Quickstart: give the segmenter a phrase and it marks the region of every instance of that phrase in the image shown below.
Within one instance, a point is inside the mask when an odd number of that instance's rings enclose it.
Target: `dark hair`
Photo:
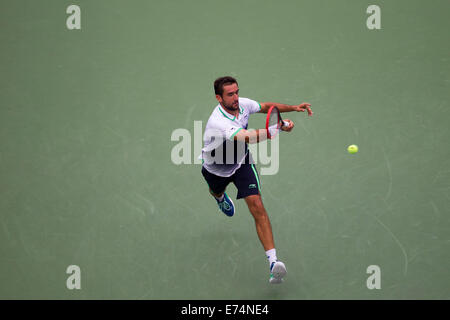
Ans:
[[[223,86],[226,85],[234,84],[234,83],[238,84],[237,80],[234,78],[230,76],[225,76],[219,78],[214,81],[214,90],[216,95],[218,95],[222,96],[223,92]]]

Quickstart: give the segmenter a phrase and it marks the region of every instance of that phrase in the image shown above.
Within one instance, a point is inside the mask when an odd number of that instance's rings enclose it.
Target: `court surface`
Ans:
[[[449,44],[449,1],[293,1],[199,1],[75,1],[81,7],[81,30],[67,30],[67,8],[74,1],[48,0],[39,1],[3,0],[0,4],[0,74],[0,299],[450,299],[449,261],[450,257]],[[194,120],[205,124],[216,102],[212,87],[214,79],[227,74],[238,78],[241,97],[290,104],[310,102],[315,115],[309,119],[305,113],[282,114],[296,123],[293,132],[280,136],[279,174],[261,176],[262,197],[272,222],[278,258],[286,263],[288,274],[284,285],[272,286],[268,284],[269,267],[244,200],[236,201],[237,214],[231,219],[220,213],[202,177],[199,164],[174,165],[170,157],[176,142],[170,139],[175,129],[186,128],[194,139]],[[366,8],[373,3],[381,8],[381,30],[368,30]],[[73,264],[81,268],[81,290],[68,290],[66,269]],[[368,267],[374,265],[381,267],[381,289],[367,289]],[[257,113],[250,118],[250,128],[263,128],[265,116]],[[352,156],[345,151],[349,144],[358,144],[359,152]],[[237,190],[231,185],[227,193],[234,198]]]

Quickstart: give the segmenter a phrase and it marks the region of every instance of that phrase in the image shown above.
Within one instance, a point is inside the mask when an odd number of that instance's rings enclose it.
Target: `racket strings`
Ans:
[[[281,120],[278,109],[274,108],[269,116],[268,127],[269,128],[267,128],[271,137],[275,137],[278,133],[280,128],[281,128]]]

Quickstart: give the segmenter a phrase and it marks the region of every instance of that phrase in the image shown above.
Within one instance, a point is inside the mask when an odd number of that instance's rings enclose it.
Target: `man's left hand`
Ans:
[[[309,116],[312,116],[313,114],[313,113],[310,107],[312,105],[308,103],[301,103],[303,104],[293,106],[293,110],[299,112],[304,112],[305,110],[307,111]]]

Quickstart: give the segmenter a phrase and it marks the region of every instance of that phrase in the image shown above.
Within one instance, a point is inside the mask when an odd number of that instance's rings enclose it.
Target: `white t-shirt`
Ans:
[[[260,111],[261,107],[259,103],[253,100],[246,98],[239,98],[239,115],[236,117],[230,114],[219,104],[215,108],[207,122],[203,139],[204,141],[204,146],[202,150],[203,166],[206,170],[213,174],[224,177],[229,177],[240,167],[248,152],[247,143],[239,141],[234,141],[234,136],[242,129],[247,129],[248,123],[249,115]]]

